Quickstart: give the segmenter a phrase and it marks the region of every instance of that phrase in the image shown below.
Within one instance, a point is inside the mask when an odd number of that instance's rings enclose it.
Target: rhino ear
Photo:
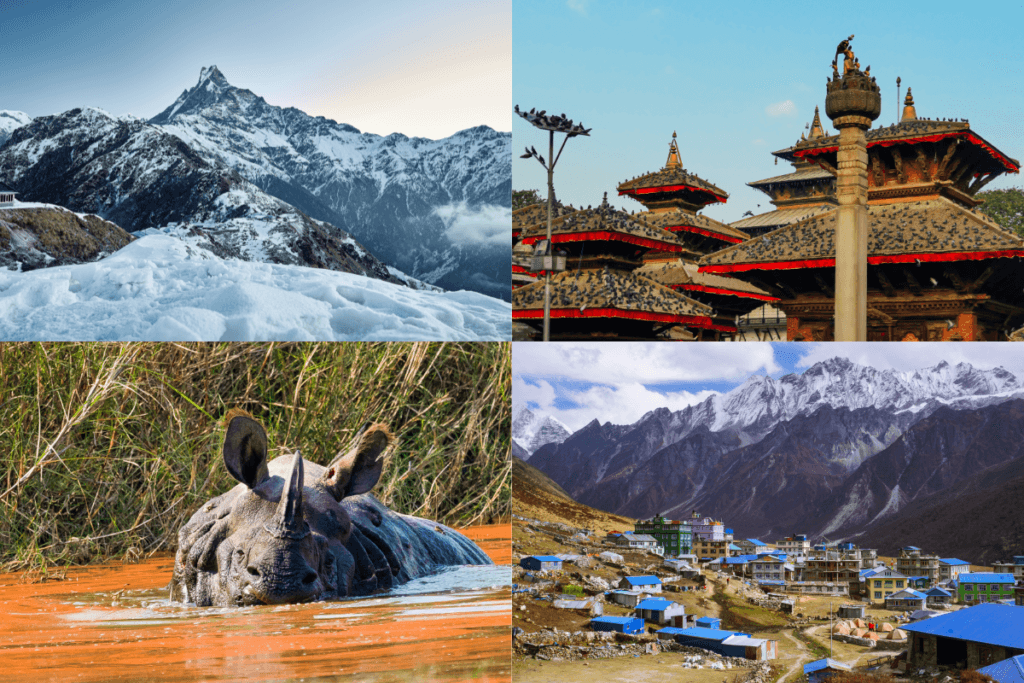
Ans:
[[[320,480],[321,484],[339,501],[346,497],[368,492],[376,485],[382,472],[383,462],[381,455],[391,442],[393,438],[385,425],[367,423],[359,431],[350,450],[337,458],[325,471]]]
[[[249,416],[241,411],[231,410],[226,419],[228,423],[223,450],[223,455],[226,467],[235,479],[245,484],[251,489],[258,485],[269,476],[266,462],[267,456],[267,436],[262,426]]]

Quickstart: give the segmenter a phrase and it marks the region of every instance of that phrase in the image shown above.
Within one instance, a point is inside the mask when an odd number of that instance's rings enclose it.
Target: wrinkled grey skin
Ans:
[[[230,420],[224,451],[225,462],[232,475],[242,483],[205,504],[179,531],[179,543],[171,589],[171,600],[219,606],[293,603],[376,593],[433,572],[444,565],[493,564],[483,551],[462,534],[436,522],[400,514],[388,509],[367,492],[378,480],[381,467],[380,454],[389,442],[386,428],[375,426],[361,431],[352,449],[327,467],[305,462],[298,452],[266,462],[266,438],[261,427],[246,415]]]

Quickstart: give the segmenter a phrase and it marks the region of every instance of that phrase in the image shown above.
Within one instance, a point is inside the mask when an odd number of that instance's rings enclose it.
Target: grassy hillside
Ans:
[[[8,569],[143,555],[175,548],[178,529],[202,503],[236,484],[222,465],[222,417],[230,406],[246,409],[267,428],[272,457],[284,449],[300,448],[305,458],[326,465],[364,422],[372,420],[387,423],[397,438],[374,494],[394,509],[456,525],[480,523],[510,515],[510,344],[262,343],[234,344],[0,344],[0,567]]]

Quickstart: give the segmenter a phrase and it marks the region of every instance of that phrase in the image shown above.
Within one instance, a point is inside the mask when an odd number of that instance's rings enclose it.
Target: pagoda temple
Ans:
[[[647,210],[633,215],[634,219],[653,227],[671,231],[691,251],[689,256],[652,249],[643,256],[644,265],[636,272],[712,307],[715,312],[715,324],[720,337],[732,338],[736,331],[736,319],[767,302],[775,302],[777,298],[748,283],[731,277],[699,273],[695,258],[749,238],[746,234],[697,212],[710,204],[727,201],[728,194],[711,183],[683,168],[674,131],[666,163],[662,169],[619,184],[618,192],[642,203]]]
[[[645,253],[653,249],[668,254],[693,256],[673,233],[650,226],[609,205],[606,196],[601,205],[553,218],[551,244],[567,253],[568,269],[551,277],[550,315],[552,340],[583,339],[714,339],[727,332],[714,323],[712,308],[637,273]],[[516,289],[512,293],[513,322],[530,324],[539,330],[543,319],[544,283],[539,281]],[[523,229],[521,243],[529,247],[546,238],[546,211],[543,220]]]
[[[1024,323],[1024,270],[1019,259],[1024,255],[1024,240],[977,211],[976,192],[1002,173],[1018,173],[1021,164],[998,150],[962,120],[919,119],[909,88],[900,123],[866,131],[868,162],[868,284],[867,320],[869,340],[999,340]],[[787,315],[787,340],[832,340],[834,334],[835,228],[836,208],[807,217],[702,258],[700,272],[736,276],[781,299],[778,305]],[[838,136],[813,135],[774,155],[791,162],[811,162],[835,177]]]
[[[526,206],[512,211],[512,290],[536,281],[538,274],[530,271],[530,264],[533,254],[532,246],[525,245],[520,241],[523,230],[527,227],[538,224],[542,224],[546,231],[547,213],[547,202]],[[552,207],[552,220],[574,213],[576,209],[569,205],[564,205],[555,198]]]
[[[834,210],[837,205],[835,194],[836,183],[833,174],[804,158],[783,157],[783,152],[773,152],[777,162],[780,157],[792,162],[793,172],[748,183],[748,185],[767,194],[776,209],[731,223],[731,227],[738,229],[751,236],[757,236],[810,217]],[[802,135],[797,144],[825,138],[817,106],[808,135]]]

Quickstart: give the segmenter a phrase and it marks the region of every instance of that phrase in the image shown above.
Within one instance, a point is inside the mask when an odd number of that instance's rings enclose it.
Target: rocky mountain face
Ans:
[[[516,453],[517,457],[528,460],[531,454],[541,446],[548,443],[560,443],[568,437],[570,433],[567,427],[555,418],[530,409],[524,406],[515,406],[513,411],[512,424],[512,440],[521,451]]]
[[[26,124],[31,121],[31,117],[24,113],[19,111],[0,110],[0,146],[10,137],[13,130]]]
[[[465,288],[509,299],[510,265],[507,253],[507,212],[511,201],[511,135],[482,126],[462,131],[442,140],[410,138],[396,132],[385,137],[361,132],[355,127],[292,109],[273,106],[251,91],[233,87],[215,66],[202,69],[198,84],[184,91],[172,105],[149,121],[183,140],[202,157],[228,166],[271,195],[297,207],[310,216],[347,230],[384,261],[419,279],[447,288]]]
[[[118,226],[93,215],[77,214],[61,207],[49,205],[30,205],[24,208],[0,209],[0,267],[16,271],[29,271],[38,268],[95,261],[118,250],[133,240],[132,236]]]
[[[809,368],[805,373],[781,378],[753,377],[732,391],[679,411],[656,409],[631,426],[591,423],[559,443],[541,446],[529,460],[581,502],[607,511],[638,517],[655,515],[686,516],[692,508],[722,517],[745,535],[797,533],[834,536],[855,534],[897,512],[910,501],[956,484],[971,473],[940,460],[955,437],[934,432],[938,420],[952,429],[959,420],[990,420],[1012,400],[1024,394],[1016,377],[1001,368],[984,372],[964,363],[953,367],[946,363],[910,374],[866,368],[842,359],[832,359]],[[937,461],[912,465],[930,484],[917,481],[908,470],[919,450]],[[990,455],[978,464],[984,468],[1004,461],[1003,455]],[[975,431],[990,444],[1000,443],[993,433]]]
[[[177,137],[141,119],[131,117],[115,118],[98,109],[75,109],[59,115],[39,117],[16,129],[0,150],[0,175],[19,191],[19,200],[57,204],[75,211],[93,213],[131,232],[154,228],[182,237],[192,246],[208,250],[223,257],[282,264],[305,265],[365,275],[393,282],[399,281],[386,267],[348,234],[309,216],[280,200],[270,196],[229,168],[204,158]]]

